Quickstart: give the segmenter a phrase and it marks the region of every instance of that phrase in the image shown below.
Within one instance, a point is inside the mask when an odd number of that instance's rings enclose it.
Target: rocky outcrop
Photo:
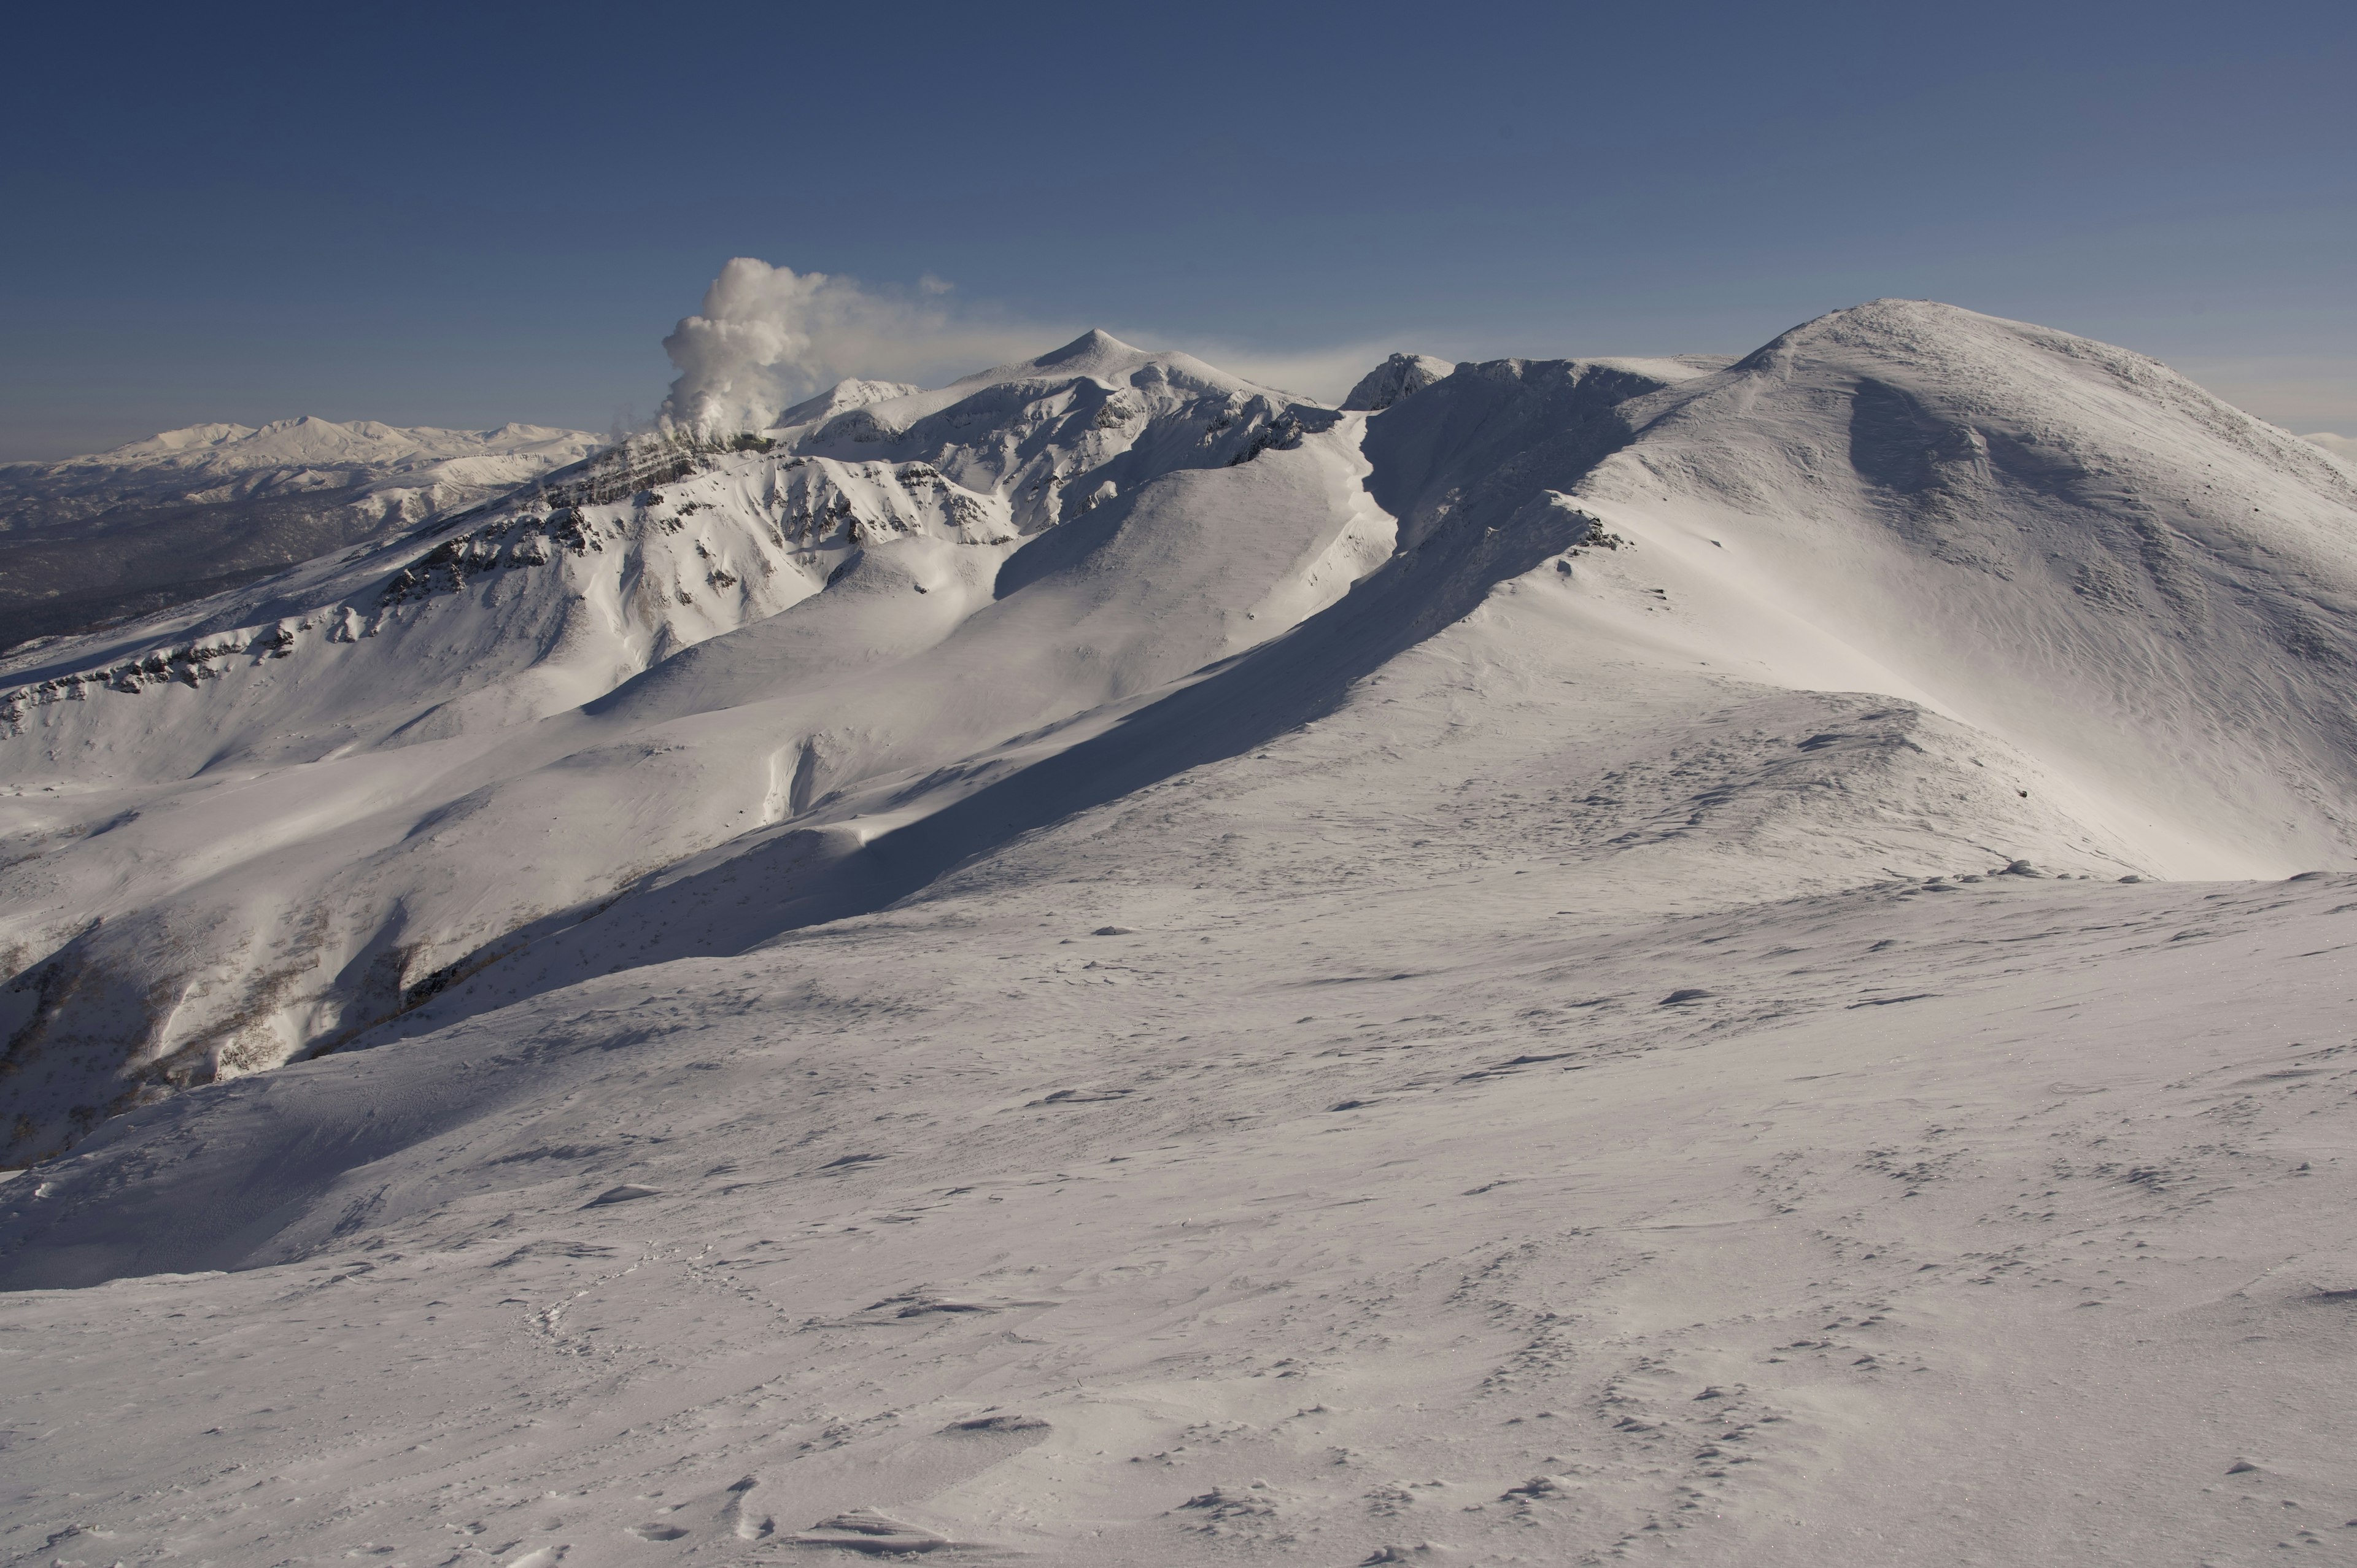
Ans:
[[[1429,356],[1399,352],[1393,355],[1357,383],[1340,405],[1345,412],[1381,412],[1452,373],[1455,367],[1447,361]]]

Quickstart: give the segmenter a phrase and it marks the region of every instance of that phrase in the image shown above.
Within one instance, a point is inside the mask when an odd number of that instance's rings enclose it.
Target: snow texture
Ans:
[[[618,1563],[904,1554],[1066,1562],[2090,1562],[2328,1560],[2357,1531],[2341,1379],[2357,1289],[2350,922],[2357,907],[2357,483],[2337,461],[2126,350],[1926,302],[1880,301],[1807,323],[1742,360],[1494,360],[1432,377],[1397,358],[1334,411],[1099,335],[937,390],[846,385],[748,435],[675,427],[550,474],[429,530],[5,662],[5,1104],[13,1174],[0,1187],[0,1431],[12,1487],[0,1546],[28,1560]]]

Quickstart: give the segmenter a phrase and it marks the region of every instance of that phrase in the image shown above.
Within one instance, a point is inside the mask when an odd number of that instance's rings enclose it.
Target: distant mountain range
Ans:
[[[512,424],[490,431],[467,432],[297,418],[262,425],[209,424],[171,431],[101,454],[57,462],[0,465],[0,648],[33,638],[70,633],[231,588],[315,556],[466,508],[543,472],[578,460],[603,443],[589,434]]]

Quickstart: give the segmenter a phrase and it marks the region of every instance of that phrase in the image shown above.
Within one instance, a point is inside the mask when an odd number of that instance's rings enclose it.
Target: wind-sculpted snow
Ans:
[[[2347,945],[2351,883],[2122,886],[1999,875],[1963,858],[1940,877],[1680,915],[1639,910],[1552,853],[1562,760],[1486,745],[1412,799],[1337,791],[1364,737],[1327,724],[1065,824],[895,910],[804,930],[754,952],[640,966],[387,1048],[339,1055],[151,1106],[0,1188],[13,1485],[0,1544],[22,1554],[264,1561],[296,1553],[604,1564],[772,1561],[785,1543],[856,1538],[1061,1563],[1542,1560],[1661,1551],[1691,1562],[1799,1568],[1853,1560],[1859,1540],[1940,1541],[1930,1561],[2325,1560],[2357,1506],[2340,1380],[2352,1272],[2346,982],[2313,952]]]

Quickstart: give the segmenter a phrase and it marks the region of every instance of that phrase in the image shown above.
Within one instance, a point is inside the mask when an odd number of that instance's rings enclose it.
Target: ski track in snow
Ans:
[[[132,676],[20,697],[0,751],[10,808],[8,1109],[40,1163],[0,1178],[0,1548],[12,1561],[613,1564],[918,1555],[946,1562],[2233,1563],[2344,1558],[2357,1532],[2346,1380],[2357,1314],[2352,702],[2357,496],[2342,469],[2122,350],[1940,307],[1886,301],[1806,325],[1746,360],[1382,366],[1336,415],[1102,337],[932,392],[865,382],[789,413],[770,450],[651,448],[670,477],[592,469],[400,545],[10,664],[25,687],[129,661]]]

